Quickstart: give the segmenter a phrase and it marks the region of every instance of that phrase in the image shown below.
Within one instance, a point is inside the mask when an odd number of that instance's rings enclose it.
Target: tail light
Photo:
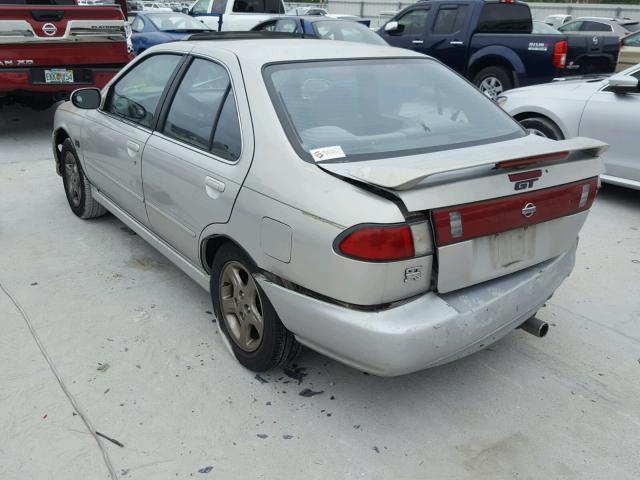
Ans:
[[[553,63],[556,68],[560,69],[564,69],[566,65],[566,62],[568,50],[568,41],[560,41],[555,44],[554,51]]]
[[[433,252],[433,244],[430,227],[426,221],[421,223],[385,225],[373,224],[358,225],[347,230],[337,237],[334,246],[335,250],[339,253],[350,258],[366,261],[379,262],[396,261],[426,255]]]
[[[432,215],[436,236],[437,245],[442,246],[532,225],[575,214],[590,208],[596,196],[598,184],[598,177],[582,181],[506,197],[433,210]]]

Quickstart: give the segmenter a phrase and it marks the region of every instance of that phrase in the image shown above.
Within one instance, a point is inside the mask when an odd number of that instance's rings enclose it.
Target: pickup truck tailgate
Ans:
[[[508,274],[553,258],[569,250],[574,244],[596,194],[599,174],[604,170],[599,156],[607,144],[586,138],[556,141],[530,135],[518,139],[497,143],[399,158],[349,163],[318,163],[320,167],[337,175],[380,188],[397,197],[409,213],[422,213],[431,219],[438,262],[437,288],[442,294]]]

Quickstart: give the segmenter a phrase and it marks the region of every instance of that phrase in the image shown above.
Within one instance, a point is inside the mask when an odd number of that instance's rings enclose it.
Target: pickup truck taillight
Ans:
[[[554,58],[553,62],[555,67],[559,69],[565,68],[568,49],[568,41],[560,41],[555,44],[554,49]]]
[[[427,222],[388,225],[370,224],[358,225],[347,230],[337,237],[334,245],[337,252],[345,256],[358,260],[380,262],[395,261],[422,256],[433,253],[433,244],[431,231]]]

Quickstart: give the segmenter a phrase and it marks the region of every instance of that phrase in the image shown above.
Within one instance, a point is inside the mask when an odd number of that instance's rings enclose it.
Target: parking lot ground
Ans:
[[[448,365],[397,378],[380,378],[360,373],[306,349],[289,371],[279,370],[258,376],[244,369],[227,353],[213,320],[209,295],[111,215],[91,221],[78,220],[69,210],[60,180],[54,172],[49,135],[53,112],[35,112],[18,107],[0,109],[0,283],[6,292],[0,291],[0,480],[49,479],[291,478],[442,479],[638,479],[640,459],[640,193],[605,185],[582,232],[576,269],[538,316],[551,324],[550,334],[542,340],[517,330],[482,352]],[[121,443],[122,447],[100,437],[97,443],[77,413],[83,413],[95,430]],[[47,354],[69,396],[64,392],[42,352]],[[299,394],[306,388],[318,393],[310,398]],[[41,351],[28,325],[41,341]]]

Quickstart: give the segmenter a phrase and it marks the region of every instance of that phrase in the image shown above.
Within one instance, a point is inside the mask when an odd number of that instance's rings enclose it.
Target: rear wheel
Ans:
[[[513,80],[511,79],[510,72],[505,69],[505,68],[497,66],[490,66],[482,69],[473,77],[473,82],[479,90],[493,100],[505,91],[513,88]]]
[[[95,200],[91,193],[91,186],[83,172],[71,140],[67,138],[63,144],[61,152],[61,171],[63,184],[70,208],[77,216],[83,219],[88,219],[104,215],[107,210]]]
[[[519,120],[520,124],[530,133],[539,136],[556,140],[563,140],[564,136],[558,126],[552,121],[543,117],[534,116],[532,117],[524,118]]]
[[[214,310],[221,330],[228,340],[237,360],[248,369],[260,372],[265,371],[286,363],[293,359],[300,350],[300,346],[292,334],[283,325],[266,295],[252,275],[259,271],[251,259],[239,248],[229,243],[222,246],[214,258],[210,283],[210,288]]]

